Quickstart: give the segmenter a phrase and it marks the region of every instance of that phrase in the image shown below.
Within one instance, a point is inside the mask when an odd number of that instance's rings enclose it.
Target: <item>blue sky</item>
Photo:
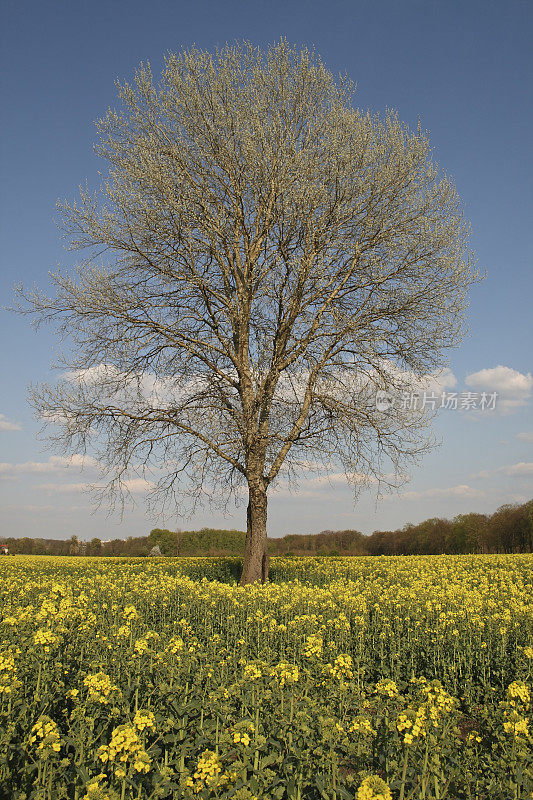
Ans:
[[[19,2],[2,0],[0,25],[2,126],[1,153],[1,244],[0,305],[11,305],[13,284],[20,281],[46,288],[48,270],[70,263],[53,220],[57,198],[75,198],[80,182],[96,187],[99,164],[91,149],[96,136],[93,122],[115,103],[115,78],[130,79],[141,60],[149,60],[157,74],[164,54],[194,44],[207,49],[244,37],[263,47],[284,36],[295,45],[314,46],[333,73],[346,72],[357,84],[356,105],[379,112],[392,107],[414,128],[420,115],[438,162],[454,179],[473,230],[471,243],[487,279],[470,291],[469,335],[451,357],[447,391],[498,392],[495,412],[441,411],[434,428],[444,444],[413,471],[404,493],[378,502],[370,491],[354,506],[347,486],[337,475],[332,482],[301,480],[299,493],[277,492],[269,506],[269,535],[353,527],[367,533],[434,516],[451,516],[470,510],[492,513],[501,504],[533,498],[532,342],[533,164],[531,141],[533,126],[533,4],[528,0],[362,0],[319,2],[301,0],[164,2]],[[158,521],[144,512],[142,490],[135,495],[138,505],[121,520],[92,510],[82,485],[94,479],[94,472],[67,465],[36,438],[39,426],[26,402],[26,386],[48,378],[57,343],[49,330],[33,331],[26,320],[5,311],[0,312],[0,535],[100,538],[145,534]],[[228,517],[206,508],[190,519],[171,517],[165,521],[170,527],[245,526],[244,506]]]

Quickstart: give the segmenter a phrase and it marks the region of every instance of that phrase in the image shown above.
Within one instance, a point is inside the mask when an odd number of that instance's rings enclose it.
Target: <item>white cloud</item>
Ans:
[[[60,494],[87,491],[91,488],[91,484],[87,483],[67,483],[63,484],[59,483],[47,483],[43,484],[40,484],[35,488],[52,493],[58,493]]]
[[[520,477],[533,475],[533,462],[521,462],[511,465],[505,465],[492,470],[484,470],[474,474],[470,477],[475,478],[486,479],[494,475],[503,474],[512,477]]]
[[[470,475],[470,478],[475,479],[484,479],[488,478],[497,471],[495,470],[484,470],[477,473]]]
[[[201,376],[183,378],[178,376],[169,376],[157,377],[154,373],[147,371],[134,372],[129,374],[122,372],[113,365],[102,363],[88,368],[64,372],[63,378],[73,384],[89,388],[98,386],[104,388],[110,397],[117,397],[134,404],[140,400],[144,403],[148,403],[155,407],[165,407],[178,400],[183,400],[206,388],[206,379]],[[50,421],[64,422],[64,418],[60,416],[56,419],[50,418]],[[238,378],[234,370],[231,375],[227,372],[228,376]]]
[[[340,472],[308,478],[297,482],[298,488],[294,487],[292,492],[288,481],[280,480],[272,487],[271,494],[279,498],[285,497],[308,498],[319,498],[324,501],[323,490],[336,486],[345,487],[349,486],[348,482],[344,473]]]
[[[0,464],[0,475],[3,477],[15,477],[21,474],[48,472],[50,471],[50,465],[39,462],[26,462],[17,464],[4,462]]]
[[[308,479],[305,481],[306,485],[318,487],[334,485],[341,485],[348,486],[349,483],[344,472],[337,472]],[[351,476],[352,482],[364,482],[366,476],[362,475],[356,474]]]
[[[207,388],[208,382],[204,376],[182,378],[173,376],[159,377],[148,371],[126,374],[109,364],[102,363],[88,368],[65,372],[62,377],[72,384],[89,388],[99,386],[112,397],[120,397],[122,401],[135,405],[140,402],[163,408],[178,400],[182,402]],[[458,380],[448,367],[426,375],[418,376],[411,371],[401,368],[390,359],[381,359],[377,365],[364,370],[358,370],[351,368],[334,370],[328,378],[321,379],[318,383],[319,388],[331,396],[346,399],[346,394],[374,393],[379,388],[397,392],[402,390],[416,392],[424,391],[437,393],[456,386]],[[277,401],[292,402],[302,402],[309,379],[309,370],[302,369],[294,373],[283,373],[280,377],[274,396]],[[65,423],[65,418],[60,415],[46,417],[49,422]],[[228,378],[238,378],[234,370],[225,370]]]
[[[128,479],[122,482],[123,486],[127,492],[133,493],[144,493],[152,490],[155,488],[156,484],[153,482],[143,478],[135,478],[131,479]]]
[[[499,469],[498,472],[502,472],[507,475],[513,477],[518,476],[533,475],[533,462],[520,462],[513,465],[506,466]]]
[[[52,456],[45,462],[34,462],[10,463],[6,462],[0,463],[0,478],[9,479],[13,479],[22,474],[38,474],[59,472],[70,468],[87,469],[95,468],[98,462],[94,458],[80,454],[75,454],[69,457],[59,456]]]
[[[457,385],[457,379],[452,370],[446,368],[434,374],[426,376],[422,381],[422,388],[429,392],[441,393],[444,389],[453,388]]]
[[[528,497],[524,496],[526,495],[516,494],[510,494],[507,499],[512,503],[516,503],[521,504],[525,503],[532,498]]]
[[[489,393],[497,392],[496,407],[496,412],[507,414],[527,405],[531,396],[533,388],[533,377],[530,373],[524,374],[509,367],[498,365],[497,367],[485,369],[466,375],[465,384],[470,387]]]
[[[485,494],[482,490],[476,489],[465,484],[461,484],[453,487],[428,489],[421,491],[409,491],[399,495],[400,499],[407,500],[417,500],[425,498],[450,498],[459,497],[474,498],[483,497]]]
[[[93,457],[81,454],[74,454],[70,456],[65,457],[61,456],[52,456],[48,461],[58,469],[72,467],[83,469],[96,468],[98,461]]]
[[[390,473],[379,476],[351,473],[349,481],[344,472],[333,472],[308,478],[303,478],[296,481],[292,490],[289,482],[285,480],[280,480],[272,486],[271,494],[277,498],[291,497],[296,500],[305,499],[315,499],[321,502],[337,500],[339,488],[353,491],[354,483],[367,487],[377,484],[381,481],[393,485],[404,484],[410,480],[409,476]],[[246,494],[247,489],[243,487],[242,493]]]
[[[38,485],[36,488],[50,493],[63,494],[81,492],[86,492],[92,489],[103,489],[103,486],[86,482],[84,483],[47,483]],[[125,491],[131,494],[138,494],[145,493],[155,488],[155,483],[142,478],[125,479],[122,483],[122,486]]]
[[[517,434],[516,437],[518,439],[529,443],[533,443],[533,431],[529,431],[531,432],[522,432]]]
[[[2,414],[0,414],[0,431],[13,431],[22,429],[20,423],[11,422]]]

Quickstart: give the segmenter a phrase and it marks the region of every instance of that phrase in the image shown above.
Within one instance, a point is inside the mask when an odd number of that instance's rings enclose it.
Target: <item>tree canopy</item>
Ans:
[[[144,478],[159,509],[169,502],[183,514],[183,502],[249,497],[243,583],[267,578],[267,490],[279,480],[293,480],[302,469],[342,469],[356,491],[371,482],[396,486],[404,466],[431,446],[424,413],[407,413],[396,404],[385,413],[376,406],[375,391],[399,392],[435,373],[445,364],[444,352],[461,340],[467,289],[476,277],[468,249],[468,230],[453,183],[432,160],[429,141],[421,129],[410,131],[391,110],[382,116],[356,109],[352,103],[354,87],[345,77],[336,81],[317,55],[281,42],[263,51],[246,42],[210,53],[194,48],[168,57],[157,85],[148,64],[142,64],[132,84],[118,84],[119,107],[98,121],[99,142],[95,150],[108,169],[98,193],[82,189],[79,201],[61,203],[62,223],[71,249],[88,254],[71,272],[54,273],[55,296],[20,290],[39,320],[52,320],[71,345],[60,357],[63,380],[32,393],[37,413],[53,425],[52,437],[68,452],[96,451],[111,496]]]

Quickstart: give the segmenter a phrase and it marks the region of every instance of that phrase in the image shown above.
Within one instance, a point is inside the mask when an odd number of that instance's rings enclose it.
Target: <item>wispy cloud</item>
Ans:
[[[324,500],[323,490],[335,487],[348,488],[349,484],[344,473],[340,472],[327,475],[322,475],[297,481],[297,487],[292,490],[288,481],[282,480],[278,481],[272,488],[271,495],[280,498],[285,497],[306,498],[319,497]]]
[[[138,493],[145,493],[151,491],[155,488],[156,484],[149,480],[142,478],[131,478],[133,479],[128,479],[122,482],[122,484],[125,490],[133,494]]]
[[[54,494],[67,494],[81,492],[87,492],[93,489],[103,489],[103,486],[92,484],[88,482],[81,482],[79,483],[48,483],[40,484],[35,488]],[[133,478],[122,481],[122,486],[125,491],[132,494],[140,494],[149,492],[155,488],[155,484],[148,480],[141,478]]]
[[[178,399],[183,402],[188,397],[192,397],[207,387],[205,376],[199,375],[185,380],[174,377],[158,377],[146,370],[126,375],[110,364],[101,363],[88,368],[69,371],[62,374],[65,381],[90,390],[98,386],[111,396],[121,398],[123,402],[134,405],[139,402],[148,403],[155,407],[167,407]],[[330,377],[319,381],[320,390],[331,396],[346,398],[346,393],[352,393],[356,396],[380,388],[418,392],[441,392],[446,388],[456,387],[457,379],[452,371],[447,368],[420,376],[402,368],[390,359],[380,359],[379,369],[357,370],[353,368],[334,370]],[[310,376],[309,370],[303,369],[295,373],[281,375],[274,396],[277,401],[302,402]],[[65,421],[64,415],[46,415],[47,421],[60,423]],[[227,378],[238,378],[234,370],[226,370]]]
[[[81,483],[48,483],[40,484],[35,488],[55,494],[66,494],[86,491],[90,490],[92,484],[79,482]]]
[[[75,454],[70,457],[56,456],[52,456],[45,462],[36,462],[30,461],[18,463],[0,462],[0,478],[9,479],[14,479],[21,475],[32,474],[58,473],[71,469],[91,469],[97,467],[97,462],[94,458],[80,454]]]
[[[528,431],[530,432],[522,432],[517,434],[516,437],[518,439],[529,443],[533,443],[533,431]]]
[[[474,474],[471,476],[472,478],[485,479],[498,474],[503,474],[512,477],[521,477],[533,475],[533,462],[521,462],[511,465],[506,465],[490,470],[484,470]]]
[[[402,500],[417,500],[425,498],[454,498],[458,497],[473,498],[485,497],[485,492],[465,484],[461,484],[453,487],[441,488],[435,488],[419,491],[410,491],[402,493],[398,496]]]
[[[271,494],[277,498],[292,497],[296,500],[313,498],[318,499],[322,502],[337,499],[339,490],[345,490],[353,491],[354,485],[369,487],[380,483],[398,486],[409,481],[408,475],[395,474],[385,474],[378,476],[354,473],[348,478],[344,472],[333,472],[299,480],[294,485],[292,491],[289,481],[281,480],[273,486]]]
[[[0,414],[0,431],[16,431],[21,430],[21,424],[17,422],[12,422],[7,419],[4,414]]]
[[[85,511],[87,512],[91,511],[91,505],[80,505],[60,506],[49,504],[44,505],[26,504],[7,504],[0,507],[0,512],[5,513],[14,512],[28,514],[41,514],[51,512],[62,514],[73,512]]]
[[[519,463],[500,468],[502,469],[498,470],[503,473],[512,477],[516,476],[520,476],[533,475],[533,462],[519,462]]]

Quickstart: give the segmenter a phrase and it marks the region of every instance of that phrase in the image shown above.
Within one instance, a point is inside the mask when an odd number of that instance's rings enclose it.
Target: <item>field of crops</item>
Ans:
[[[0,797],[16,800],[123,800],[137,798],[207,798],[314,800],[398,800],[441,799],[502,800],[533,797],[530,720],[533,643],[533,556],[529,555],[452,556],[272,559],[270,585],[239,588],[234,580],[239,566],[233,559],[91,559],[17,556],[0,558]]]

